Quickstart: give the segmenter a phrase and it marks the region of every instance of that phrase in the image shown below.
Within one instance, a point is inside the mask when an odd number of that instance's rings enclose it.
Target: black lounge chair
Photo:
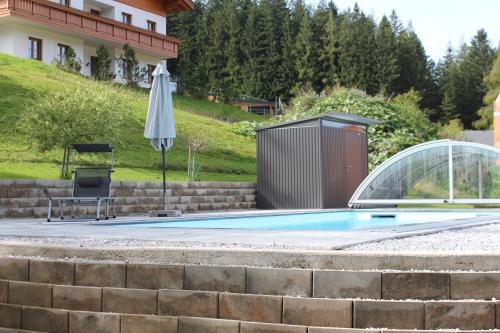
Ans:
[[[52,204],[53,201],[59,201],[60,219],[64,219],[64,204],[71,204],[71,214],[73,219],[75,217],[74,210],[75,206],[86,205],[96,205],[96,221],[100,221],[100,215],[103,204],[105,209],[105,219],[109,219],[109,204],[113,209],[113,219],[116,215],[114,200],[111,196],[111,167],[81,167],[75,169],[74,173],[72,197],[49,197],[48,217],[46,221],[51,222]]]

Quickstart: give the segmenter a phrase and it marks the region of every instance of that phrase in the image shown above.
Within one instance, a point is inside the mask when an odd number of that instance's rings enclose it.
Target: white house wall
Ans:
[[[57,44],[69,45],[74,48],[77,58],[83,59],[84,51],[84,43],[82,39],[34,27],[20,24],[10,24],[8,25],[3,25],[0,34],[1,38],[11,45],[10,50],[5,52],[12,55],[23,58],[26,58],[28,53],[28,40],[30,37],[37,38],[42,40],[42,61],[45,63],[53,63],[56,58]],[[4,47],[2,41],[2,50]]]
[[[89,12],[91,8],[96,9],[106,8],[101,12],[102,16],[122,22],[122,12],[132,15],[132,25],[145,29],[147,29],[147,22],[148,20],[156,22],[156,28],[158,33],[162,34],[166,34],[166,21],[165,17],[139,9],[129,5],[112,0],[87,1],[83,0],[71,0],[71,7]],[[60,0],[49,0],[58,4]],[[99,6],[99,4],[103,4],[101,8]],[[113,7],[113,10],[107,7]]]

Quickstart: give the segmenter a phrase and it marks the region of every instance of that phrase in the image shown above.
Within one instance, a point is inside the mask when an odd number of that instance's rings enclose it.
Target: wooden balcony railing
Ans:
[[[133,47],[151,52],[166,58],[173,58],[177,57],[179,40],[173,37],[160,34],[116,21],[69,7],[63,6],[56,3],[43,0],[0,0],[0,16],[9,16],[18,17],[60,28],[66,30],[90,36],[95,38],[122,44],[128,43]]]

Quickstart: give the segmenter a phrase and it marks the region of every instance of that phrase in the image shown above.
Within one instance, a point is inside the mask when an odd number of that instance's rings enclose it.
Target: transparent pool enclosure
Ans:
[[[412,147],[397,154],[387,160],[379,166],[362,182],[353,195],[349,203],[350,207],[355,208],[407,204],[500,204],[500,150],[493,147],[481,144],[448,140],[440,140],[422,144]]]

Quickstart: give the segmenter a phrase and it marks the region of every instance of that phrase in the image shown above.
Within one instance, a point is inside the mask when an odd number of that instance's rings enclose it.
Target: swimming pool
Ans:
[[[169,228],[197,228],[220,229],[244,229],[267,230],[279,230],[342,231],[390,227],[409,224],[467,219],[490,216],[500,216],[500,211],[449,210],[435,211],[396,211],[381,210],[357,211],[351,210],[349,211],[305,212],[285,214],[238,216],[206,218],[188,218],[166,221],[153,221],[116,224],[115,227],[122,227]]]

